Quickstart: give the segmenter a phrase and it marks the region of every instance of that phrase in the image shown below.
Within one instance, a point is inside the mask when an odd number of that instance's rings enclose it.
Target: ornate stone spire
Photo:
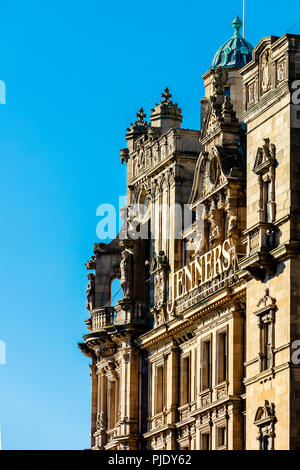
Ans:
[[[163,102],[164,103],[166,104],[169,103],[170,99],[172,96],[173,95],[169,93],[169,89],[167,86],[164,91],[161,95],[164,99]]]
[[[181,127],[182,118],[181,109],[177,106],[179,105],[171,100],[172,95],[170,92],[168,87],[166,87],[161,95],[162,99],[159,104],[156,104],[154,109],[151,110],[152,112],[150,119],[152,127],[158,127],[162,128],[163,133],[167,131],[172,128],[177,128]]]
[[[147,129],[149,127],[149,123],[145,120],[146,116],[146,115],[144,112],[143,108],[140,108],[136,116],[138,119],[133,123],[131,123],[129,128],[127,128],[128,133],[144,133]]]
[[[143,125],[147,124],[145,120],[143,119],[146,118],[146,114],[144,112],[143,108],[140,108],[139,112],[135,115],[138,117],[138,121],[137,119],[136,124]]]

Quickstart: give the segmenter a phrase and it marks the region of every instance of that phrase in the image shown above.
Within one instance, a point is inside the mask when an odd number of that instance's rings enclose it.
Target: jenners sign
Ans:
[[[235,267],[236,255],[235,245],[233,243],[231,239],[226,239],[223,244],[219,245],[212,250],[207,252],[206,253],[183,268],[171,275],[170,279],[171,285],[171,292],[170,290],[171,299],[168,304],[167,309],[169,314],[174,310],[175,302],[183,297],[187,294],[191,293],[203,285],[222,275],[227,273],[230,269]]]

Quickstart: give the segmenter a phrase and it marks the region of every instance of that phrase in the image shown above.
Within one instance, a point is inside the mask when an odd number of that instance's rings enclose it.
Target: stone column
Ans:
[[[96,432],[97,410],[97,384],[98,378],[96,372],[96,366],[94,362],[94,360],[91,366],[90,364],[90,370],[91,370],[90,374],[91,378],[91,436],[90,434],[91,440],[91,447],[94,447],[95,443],[94,433]]]
[[[107,437],[106,433],[108,424],[107,409],[107,380],[105,372],[103,368],[100,371],[98,378],[98,406],[99,426],[99,430],[101,434],[100,441],[102,449],[107,441]]]
[[[168,424],[173,424],[177,422],[178,418],[179,394],[178,386],[179,378],[179,349],[176,343],[174,343],[171,349],[171,353],[169,357],[169,361],[170,365],[171,373],[170,381],[168,381],[168,390],[170,395],[168,397],[171,409],[171,413],[168,414]],[[172,432],[171,439],[168,440],[167,445],[168,450],[173,450],[178,448],[176,438],[174,432]]]

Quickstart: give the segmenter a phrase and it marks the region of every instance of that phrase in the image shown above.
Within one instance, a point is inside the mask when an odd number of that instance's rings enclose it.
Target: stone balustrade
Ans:
[[[101,308],[92,310],[91,314],[92,326],[92,330],[93,332],[106,327],[114,325],[115,321],[115,309],[112,307],[103,307]]]
[[[267,252],[275,246],[275,230],[273,224],[265,223],[261,223],[248,230],[244,233],[246,234],[247,256],[250,256],[256,253],[261,252]]]

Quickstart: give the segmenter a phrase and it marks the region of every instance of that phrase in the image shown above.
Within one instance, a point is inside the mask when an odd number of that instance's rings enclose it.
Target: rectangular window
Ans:
[[[221,332],[223,333],[218,334],[218,352],[217,367],[218,383],[221,383],[227,380],[227,333],[225,332]]]
[[[201,436],[201,450],[210,450],[210,433],[202,433]]]
[[[163,411],[164,403],[164,370],[163,366],[161,366],[157,368],[157,398],[156,396],[157,403],[157,407],[156,412],[159,413]]]
[[[272,332],[272,324],[270,323],[265,323],[263,327],[263,370],[268,370],[271,366],[271,354],[272,340],[271,336]]]
[[[231,93],[230,86],[225,86],[224,91],[224,96],[229,97],[230,97]]]
[[[211,342],[212,341],[208,340],[203,342],[202,351],[202,390],[205,390],[211,387]]]
[[[217,442],[218,448],[222,448],[226,446],[226,426],[217,428]]]
[[[182,360],[181,374],[180,380],[181,378],[181,405],[184,405],[190,402],[190,357],[184,357]]]

